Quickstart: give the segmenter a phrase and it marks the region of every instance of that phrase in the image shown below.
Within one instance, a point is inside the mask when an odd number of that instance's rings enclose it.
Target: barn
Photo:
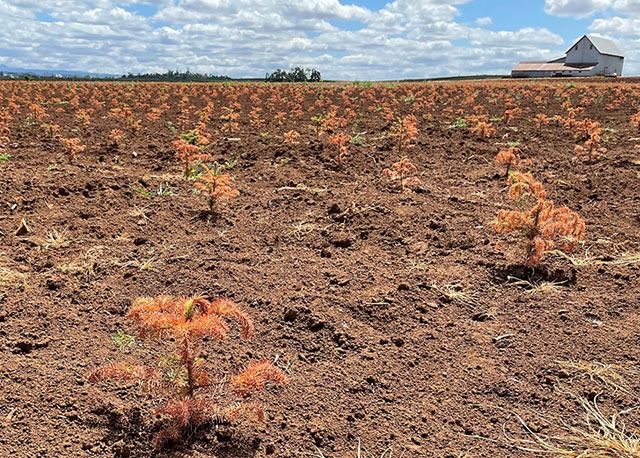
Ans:
[[[522,61],[511,72],[511,77],[545,77],[568,76],[574,77],[581,76],[621,76],[625,57],[612,40],[585,34],[566,52],[566,56],[552,61]]]

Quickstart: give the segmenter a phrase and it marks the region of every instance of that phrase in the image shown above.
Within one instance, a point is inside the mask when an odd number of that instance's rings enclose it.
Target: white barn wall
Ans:
[[[582,63],[580,64],[589,63],[594,64],[599,62],[599,58],[600,54],[594,45],[593,46],[586,36],[584,37],[576,43],[569,51],[566,55],[566,63],[569,64]]]
[[[610,75],[615,73],[621,77],[623,68],[624,60],[623,58],[617,56],[605,55],[601,55],[600,60],[598,64],[594,70],[594,75]]]

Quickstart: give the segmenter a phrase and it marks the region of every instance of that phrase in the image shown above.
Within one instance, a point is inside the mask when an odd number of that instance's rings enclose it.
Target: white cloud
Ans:
[[[0,62],[10,66],[28,68],[75,69],[105,73],[150,72],[189,68],[194,71],[235,76],[262,76],[267,71],[299,65],[318,68],[328,79],[384,79],[482,73],[507,73],[517,61],[527,59],[545,59],[563,55],[565,44],[559,35],[540,27],[504,31],[486,30],[492,22],[490,17],[479,18],[473,23],[458,22],[459,6],[472,0],[394,0],[378,11],[348,4],[346,0],[173,0],[0,0]],[[155,6],[158,12],[150,18],[126,10],[133,2]],[[566,2],[547,0],[547,7],[563,14],[571,9]],[[635,3],[629,0],[616,0],[616,7],[631,13]],[[580,15],[601,7],[601,1],[591,0],[587,9],[572,9]],[[47,12],[56,22],[40,22],[35,19],[38,12]],[[591,26],[598,31],[617,25],[596,22]]]
[[[577,18],[585,18],[590,16],[597,12],[605,10],[613,5],[613,0],[545,0],[545,12],[548,14],[558,16],[567,16]]]
[[[640,36],[640,19],[635,19],[616,17],[605,19],[597,19],[589,26],[589,30],[595,32],[608,35],[629,36]]]
[[[633,16],[640,16],[640,1],[636,0],[616,0],[613,5],[613,9],[620,13],[627,14]]]

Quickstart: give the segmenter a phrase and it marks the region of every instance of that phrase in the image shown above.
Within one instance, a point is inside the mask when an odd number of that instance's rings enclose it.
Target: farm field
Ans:
[[[0,373],[0,456],[31,457],[295,457],[299,456],[356,457],[358,441],[374,456],[435,457],[494,457],[537,456],[522,449],[545,447],[521,441],[562,433],[558,417],[584,430],[585,411],[579,400],[597,404],[607,416],[637,405],[640,386],[640,129],[633,118],[640,108],[640,83],[634,80],[562,80],[546,81],[495,81],[389,84],[217,84],[0,82]],[[161,295],[227,297],[251,317],[256,332],[246,341],[232,324],[227,341],[204,340],[203,361],[210,373],[230,377],[252,360],[269,360],[288,376],[286,386],[270,385],[250,398],[262,404],[267,418],[261,424],[203,425],[156,452],[152,443],[162,421],[151,414],[161,401],[132,380],[89,383],[89,374],[109,361],[137,361],[152,367],[171,344],[127,339],[136,329],[125,316],[136,298]],[[529,171],[557,207],[566,206],[584,221],[584,232],[543,247],[538,263],[516,232],[497,232],[493,224],[502,210],[518,211],[518,201],[511,200],[506,165],[495,162],[496,154],[510,149],[523,163],[512,162],[511,171]],[[237,193],[209,208],[200,160],[223,165]],[[405,157],[415,167],[399,178],[392,167]],[[624,416],[628,429],[635,432],[640,424],[634,411]],[[195,151],[190,164],[175,156]]]

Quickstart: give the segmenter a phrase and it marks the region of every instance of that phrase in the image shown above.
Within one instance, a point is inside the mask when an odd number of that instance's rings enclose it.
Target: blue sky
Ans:
[[[262,76],[266,72],[298,65],[318,68],[326,78],[351,80],[410,78],[486,73],[507,73],[519,60],[559,58],[575,39],[589,33],[612,38],[626,54],[625,74],[640,74],[640,62],[635,61],[640,47],[640,0],[393,0],[304,0],[90,0],[0,0],[0,64],[12,67],[47,69],[66,69],[118,74],[181,69],[234,76]]]

